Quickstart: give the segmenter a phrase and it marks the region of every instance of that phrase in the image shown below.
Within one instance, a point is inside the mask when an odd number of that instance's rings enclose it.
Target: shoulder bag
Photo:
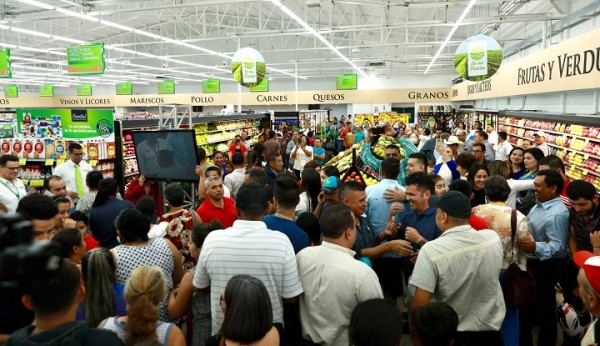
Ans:
[[[521,307],[529,304],[535,300],[536,294],[536,287],[535,276],[529,268],[525,271],[521,270],[517,264],[513,260],[514,249],[516,240],[517,216],[517,211],[513,209],[511,215],[511,262],[507,271],[507,276],[503,291],[506,304],[516,307]]]

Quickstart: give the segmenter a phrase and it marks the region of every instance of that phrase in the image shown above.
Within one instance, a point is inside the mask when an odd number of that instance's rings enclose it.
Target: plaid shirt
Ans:
[[[406,169],[408,162],[409,156],[414,153],[418,151],[416,146],[412,143],[405,137],[401,137],[399,141],[400,144],[405,151],[405,155],[404,159],[400,161],[400,171],[397,180],[401,186],[405,186],[405,178],[407,174]],[[379,171],[379,176],[381,177],[381,160],[373,156],[371,152],[371,143],[364,143],[362,147],[360,155],[364,162],[369,166],[375,170]]]

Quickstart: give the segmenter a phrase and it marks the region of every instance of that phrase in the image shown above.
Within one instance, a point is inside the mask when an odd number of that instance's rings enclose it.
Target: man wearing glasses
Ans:
[[[87,162],[82,161],[83,153],[82,146],[77,143],[73,143],[68,146],[69,160],[59,165],[55,168],[54,175],[62,177],[65,182],[67,190],[67,195],[75,201],[90,192],[89,191],[85,183],[86,175],[94,169]]]
[[[25,187],[22,181],[17,177],[19,172],[19,160],[17,156],[8,154],[0,157],[0,202],[6,206],[8,213],[14,213],[16,210],[20,199],[27,195]]]
[[[472,147],[471,152],[475,157],[478,163],[483,163],[486,167],[491,161],[487,160],[485,156],[486,154],[486,146],[482,143],[473,143]]]

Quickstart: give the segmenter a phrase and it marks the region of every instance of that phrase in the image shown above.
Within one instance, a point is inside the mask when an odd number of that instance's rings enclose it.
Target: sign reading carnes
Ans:
[[[600,88],[600,28],[562,42],[507,65],[502,65],[497,74],[485,81],[475,83],[466,81],[451,88],[452,101],[470,100],[542,93],[560,92],[574,90],[596,89]]]
[[[287,93],[282,95],[280,94],[275,95],[261,94],[260,94],[256,96],[256,101],[260,103],[282,102],[287,102],[289,101]]]

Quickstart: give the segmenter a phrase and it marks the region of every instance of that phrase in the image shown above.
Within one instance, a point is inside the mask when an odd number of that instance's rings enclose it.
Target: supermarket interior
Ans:
[[[135,205],[143,194],[155,200],[152,223],[167,222],[161,238],[189,227],[171,245],[197,270],[186,282],[191,289],[205,289],[211,280],[224,280],[225,267],[208,268],[219,261],[204,259],[201,283],[200,264],[190,254],[193,224],[242,220],[246,181],[265,179],[270,214],[295,223],[302,211],[315,215],[317,227],[334,204],[346,204],[354,215],[358,235],[352,253],[375,271],[382,286],[368,297],[392,299],[403,320],[412,320],[426,286],[439,289],[425,298],[450,305],[459,314],[454,345],[555,345],[598,345],[587,327],[600,312],[577,288],[580,265],[596,302],[600,301],[600,16],[599,0],[4,0],[0,6],[0,210],[25,215],[19,201],[35,194],[67,198],[71,209],[57,216],[53,236],[61,232],[86,200],[86,221],[106,202],[89,172],[100,172],[101,182],[109,178],[118,188],[110,197]],[[467,305],[470,295],[454,296],[452,289],[489,291],[489,287],[449,282],[458,278],[416,275],[424,270],[415,256],[444,231],[435,215],[451,219],[461,212],[452,190],[426,203],[432,211],[431,236],[408,225],[412,222],[426,227],[407,185],[422,184],[412,159],[421,160],[430,181],[443,181],[447,192],[457,180],[468,181],[468,203],[474,218],[482,206],[495,204],[484,181],[508,166],[504,179],[512,191],[502,204],[511,208],[499,234],[504,253],[500,277],[503,318]],[[317,278],[302,266],[298,253],[299,289],[299,320],[289,322],[291,333],[280,340],[283,345],[346,345],[359,335],[348,334],[351,308],[331,311],[310,303],[309,294],[323,294],[305,282]],[[514,266],[538,279],[534,305],[506,303],[505,274]],[[198,342],[192,313],[163,321],[176,321],[184,334],[174,344],[204,345],[207,336],[216,335],[223,320],[217,291],[211,286],[212,324]],[[113,222],[119,216],[103,210],[104,227],[96,221],[83,236],[95,236],[102,248],[126,247]],[[10,234],[15,222],[0,213],[0,278],[7,283],[18,275],[2,268],[15,239]],[[546,185],[544,165],[560,174],[561,184],[554,185],[566,208],[556,211],[542,202],[551,189],[540,192],[538,178]],[[299,195],[296,212],[288,215],[279,199],[284,178],[293,179]],[[428,345],[407,323],[395,325],[404,331],[394,345]],[[0,346],[16,329],[3,310],[0,297]],[[273,323],[283,322],[281,301],[294,297],[291,291],[273,300]],[[391,288],[390,266],[401,259],[400,293]],[[569,194],[568,185],[581,179],[594,195]],[[214,181],[208,172],[216,165],[221,184],[217,198],[209,191]],[[514,235],[522,230],[511,209],[530,219],[527,235]],[[170,202],[169,186],[183,190],[183,207]],[[560,235],[546,234],[539,222],[552,218]],[[174,214],[183,210],[190,214],[186,224],[173,227]],[[581,250],[587,250],[596,262],[571,260]],[[364,206],[341,196],[365,192]],[[456,259],[456,266],[474,270],[473,283],[483,271]],[[64,192],[54,193],[51,182],[65,179]],[[376,189],[396,179],[398,192]],[[503,223],[482,215],[490,230]],[[388,345],[364,335],[363,345]],[[390,180],[389,159],[401,168]],[[560,262],[565,282],[558,281],[555,260]],[[449,318],[441,307],[428,318]],[[561,234],[558,215],[570,220]],[[181,278],[173,276],[167,291],[176,288]],[[488,313],[483,322],[464,317]],[[311,246],[326,240],[319,230]],[[226,336],[218,334],[215,345],[224,345]],[[132,344],[124,328],[120,337],[127,344]],[[406,241],[411,250],[403,249],[395,241]],[[314,167],[321,184],[310,179]],[[359,234],[372,227],[373,238]],[[359,239],[372,242],[357,250]],[[521,311],[539,312],[538,319]],[[389,244],[374,255],[368,251]],[[449,213],[444,208],[444,202],[453,205]],[[0,285],[0,295],[11,287]],[[262,192],[246,198],[261,199]],[[225,215],[229,200],[233,211]],[[582,198],[592,207],[581,207]],[[15,338],[11,344],[26,344]]]

